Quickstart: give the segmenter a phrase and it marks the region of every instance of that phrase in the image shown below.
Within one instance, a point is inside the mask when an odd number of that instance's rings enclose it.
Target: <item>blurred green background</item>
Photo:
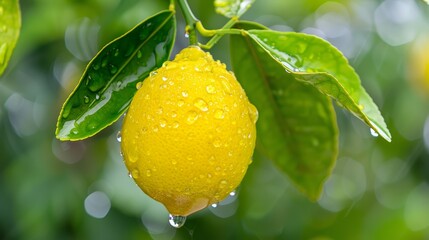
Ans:
[[[62,104],[77,83],[85,65],[103,45],[152,14],[168,7],[168,1],[117,0],[21,0],[23,26],[20,38],[8,68],[0,80],[0,209],[0,239],[311,239],[315,240],[342,239],[429,239],[429,6],[422,0],[348,0],[340,1],[308,0],[294,1],[259,0],[242,18],[259,22],[275,30],[311,33],[327,39],[342,51],[361,77],[362,83],[379,106],[393,136],[393,142],[389,143],[371,135],[369,128],[348,113],[337,108],[338,123],[340,128],[340,154],[333,173],[326,183],[322,197],[318,202],[311,202],[293,188],[287,178],[269,160],[257,155],[235,196],[230,197],[215,208],[206,209],[189,217],[185,226],[177,230],[169,226],[167,212],[161,205],[145,196],[130,179],[120,156],[116,135],[121,126],[121,120],[91,139],[77,142],[61,142],[55,139],[54,133],[57,116]],[[191,7],[207,28],[218,28],[226,22],[225,18],[215,14],[212,1],[189,0]],[[229,64],[228,40],[226,37],[210,51],[215,57]],[[173,54],[188,44],[184,35],[184,24],[179,13],[177,42]]]

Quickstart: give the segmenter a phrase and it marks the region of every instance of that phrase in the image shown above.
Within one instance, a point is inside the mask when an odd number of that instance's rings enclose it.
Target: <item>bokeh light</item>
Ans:
[[[98,191],[92,193],[87,196],[84,202],[85,209],[88,214],[89,215],[95,218],[99,218],[100,219],[105,217],[108,213],[111,207],[111,203],[109,198],[105,193]]]

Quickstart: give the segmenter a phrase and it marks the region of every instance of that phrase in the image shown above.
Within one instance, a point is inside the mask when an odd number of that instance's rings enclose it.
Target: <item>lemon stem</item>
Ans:
[[[238,29],[223,29],[225,28],[212,30],[205,29],[201,22],[200,21],[196,23],[196,30],[203,36],[208,37],[212,37],[216,35],[217,35],[220,37],[226,34],[241,34],[242,30]]]
[[[169,9],[169,10],[174,11],[175,11],[175,4],[174,0],[170,0]]]
[[[232,26],[239,20],[238,17],[232,17],[221,29],[215,30],[206,30],[208,34],[209,33],[215,33],[212,35],[208,37],[213,37],[205,44],[200,44],[199,46],[206,49],[210,49],[212,47],[226,34],[241,34],[242,30],[235,29],[231,29]],[[198,31],[204,36],[208,36],[209,35],[204,35],[203,31],[202,31],[198,28],[203,26],[197,23],[196,28],[197,26]]]
[[[213,30],[205,29],[200,20],[197,19],[194,15],[188,4],[187,0],[177,0],[179,6],[186,22],[186,26],[185,30],[186,34],[189,38],[190,45],[197,45],[203,48],[208,49],[212,48],[222,37],[223,35],[228,34],[242,34],[243,30],[235,29],[230,28],[239,20],[238,17],[233,17],[220,29]],[[197,31],[203,36],[208,37],[213,37],[205,44],[201,44],[198,42]]]
[[[186,25],[186,34],[189,38],[189,41],[190,45],[197,45],[198,43],[197,34],[195,29],[196,23],[200,21],[195,17],[188,4],[186,0],[177,0],[179,6],[185,19]]]

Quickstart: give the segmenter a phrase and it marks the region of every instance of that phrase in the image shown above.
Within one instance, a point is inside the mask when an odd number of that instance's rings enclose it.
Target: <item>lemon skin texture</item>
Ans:
[[[138,85],[138,90],[132,101],[123,123],[121,148],[125,163],[133,179],[146,194],[163,204],[172,215],[187,216],[212,204],[217,203],[227,197],[229,193],[235,190],[242,180],[250,163],[255,145],[256,135],[255,125],[258,115],[257,109],[250,103],[244,91],[232,73],[227,70],[225,65],[218,61],[214,61],[211,55],[197,47],[189,47],[182,50],[173,61],[166,62],[155,72]]]

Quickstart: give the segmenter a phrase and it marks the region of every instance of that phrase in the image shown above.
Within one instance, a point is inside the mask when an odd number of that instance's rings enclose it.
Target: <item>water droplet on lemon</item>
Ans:
[[[185,102],[183,100],[179,100],[177,103],[178,106],[181,107],[183,106]]]
[[[121,131],[118,131],[117,135],[116,136],[116,140],[119,142],[121,142],[122,138]]]
[[[253,122],[254,123],[256,123],[258,119],[259,115],[257,108],[252,104],[249,103],[248,109],[249,111],[249,116]]]
[[[222,143],[220,139],[218,138],[216,138],[213,142],[213,146],[217,148],[221,147]]]
[[[198,108],[199,109],[204,112],[208,111],[208,105],[203,99],[199,98],[197,98],[194,102],[194,106]]]
[[[215,118],[221,120],[219,119],[224,119],[225,115],[225,112],[223,110],[219,109],[217,109],[214,114],[214,116]]]
[[[138,82],[136,85],[136,89],[140,89],[142,87],[143,83],[142,82]]]
[[[206,88],[207,93],[212,94],[216,93],[216,88],[212,85],[207,85]]]
[[[132,177],[132,178],[136,179],[140,177],[140,173],[138,169],[133,169],[131,173]]]
[[[227,80],[223,79],[221,82],[224,88],[225,93],[230,94],[231,94],[231,90],[232,86],[231,85]]]
[[[186,120],[188,124],[192,124],[196,122],[198,118],[198,113],[194,111],[190,111],[187,113],[187,117]]]
[[[225,180],[221,180],[220,183],[219,187],[221,188],[225,188],[228,182]]]
[[[179,228],[183,226],[185,224],[186,220],[186,216],[174,215],[170,214],[169,217],[169,222],[171,226],[175,228]]]

